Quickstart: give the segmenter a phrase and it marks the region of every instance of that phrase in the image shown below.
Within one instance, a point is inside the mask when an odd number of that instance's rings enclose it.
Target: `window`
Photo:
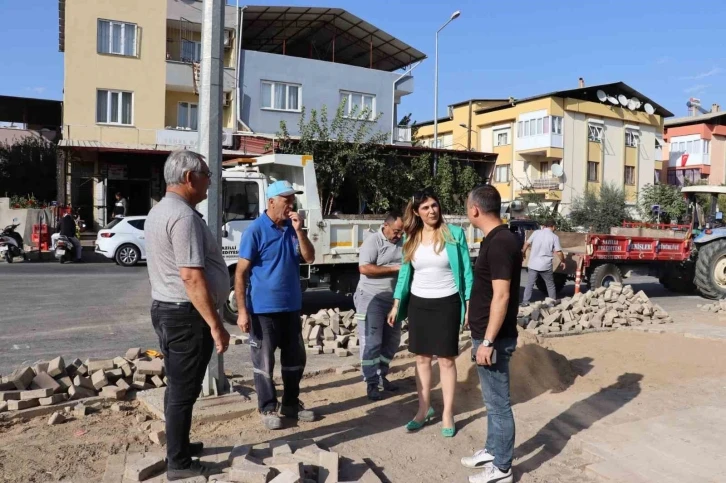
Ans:
[[[629,147],[637,147],[639,142],[639,134],[637,131],[631,130],[626,130],[625,133],[625,145]]]
[[[530,121],[528,120],[526,121],[524,121],[524,135],[525,137],[530,136]]]
[[[504,165],[497,165],[495,168],[495,183],[505,183],[509,182],[509,170],[510,164],[506,164]]]
[[[540,118],[536,120],[537,122],[537,134],[543,134],[543,120],[544,119]]]
[[[97,53],[112,54],[127,56],[136,56],[136,35],[137,27],[135,24],[125,23],[99,19],[97,25]]]
[[[691,153],[693,153],[693,141],[687,141],[686,144],[686,152],[690,154]]]
[[[509,137],[509,132],[505,130],[506,131],[495,131],[494,133],[496,137],[495,146],[501,146],[510,144],[509,142],[508,135]]]
[[[667,176],[667,183],[671,185],[679,185],[676,170],[669,170]]]
[[[262,96],[261,105],[263,109],[269,109],[289,111],[301,111],[301,86],[299,85],[278,82],[262,81]]]
[[[588,124],[589,133],[588,137],[589,141],[598,142],[602,142],[603,132],[603,126],[595,124]]]
[[[181,45],[181,53],[180,58],[181,62],[190,63],[197,63],[201,62],[201,42],[194,41],[183,39]]]
[[[227,222],[237,220],[252,220],[258,218],[260,212],[259,199],[259,187],[258,183],[234,181],[224,181],[224,207],[225,219]]]
[[[178,103],[177,126],[180,127],[197,131],[198,127],[198,105],[195,103],[182,102]]]
[[[705,154],[709,154],[710,150],[710,141],[708,140],[704,140],[704,149],[703,153]]]
[[[139,230],[143,231],[144,229],[145,223],[145,219],[138,219],[136,220],[128,220],[127,223],[133,227]]]
[[[682,152],[686,152],[686,143],[684,142],[680,142],[679,145],[679,152],[684,153]]]
[[[540,162],[539,168],[540,178],[541,179],[547,179],[551,178],[550,162]]]
[[[654,184],[659,184],[660,182],[662,170],[660,170],[656,169],[654,175]]]
[[[520,121],[516,124],[518,125],[517,134],[518,137],[522,137],[523,135],[523,121]]]
[[[599,178],[598,174],[599,172],[599,163],[597,162],[588,162],[588,182],[597,182]]]
[[[352,92],[340,91],[340,101],[341,103],[345,102],[345,111],[344,113],[346,117],[362,119],[373,121],[376,117],[375,95],[365,94]]]
[[[563,118],[558,116],[553,116],[551,117],[552,123],[552,133],[555,134],[561,135],[562,133],[562,126]]]
[[[625,166],[624,171],[625,184],[628,185],[635,185],[635,168],[631,166]]]
[[[97,90],[97,107],[96,122],[110,124],[129,125],[133,125],[133,97],[131,92],[114,91],[106,90]]]

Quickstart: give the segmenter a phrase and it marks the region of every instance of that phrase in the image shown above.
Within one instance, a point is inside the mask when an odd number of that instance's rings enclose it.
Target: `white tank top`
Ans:
[[[414,274],[411,289],[411,293],[418,297],[430,299],[441,298],[447,297],[459,293],[449,261],[449,257],[445,248],[439,253],[435,253],[434,244],[426,245],[420,244],[414,254],[412,265],[414,269]]]

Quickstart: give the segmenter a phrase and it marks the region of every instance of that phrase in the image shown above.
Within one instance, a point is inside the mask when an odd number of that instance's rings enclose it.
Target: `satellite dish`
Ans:
[[[634,110],[637,108],[637,104],[634,99],[630,99],[627,105],[628,109],[633,110]]]
[[[559,164],[555,163],[551,165],[551,174],[555,177],[561,177],[564,173],[563,167]]]
[[[607,99],[610,103],[614,105],[618,105],[619,104],[618,99],[612,96],[608,96]]]
[[[597,97],[598,98],[600,102],[605,102],[607,99],[607,95],[604,91],[600,90],[599,89],[596,93]]]
[[[623,106],[627,106],[629,102],[629,99],[625,96],[621,94],[621,95],[618,96],[618,100],[621,105]]]
[[[636,97],[633,97],[631,100],[635,103],[636,107],[634,108],[636,109],[640,108],[642,104],[640,100]]]
[[[647,114],[651,115],[655,113],[655,109],[654,108],[650,103],[646,103],[644,106],[644,108]]]

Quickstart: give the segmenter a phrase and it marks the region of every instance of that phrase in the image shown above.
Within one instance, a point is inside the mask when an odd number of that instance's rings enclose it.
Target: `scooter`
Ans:
[[[15,257],[22,256],[24,260],[27,260],[27,255],[24,250],[22,237],[15,230],[19,225],[17,217],[12,220],[13,224],[6,226],[0,233],[0,258],[4,258],[7,263],[12,263]]]
[[[74,258],[75,248],[73,242],[67,237],[63,235],[60,235],[56,242],[54,251],[56,259],[62,264],[68,261],[72,261]]]

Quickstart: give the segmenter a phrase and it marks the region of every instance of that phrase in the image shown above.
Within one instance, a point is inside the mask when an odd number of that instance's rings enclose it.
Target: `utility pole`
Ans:
[[[199,95],[198,150],[205,158],[212,174],[209,187],[207,200],[199,204],[198,209],[203,215],[219,246],[221,247],[222,231],[222,103],[223,89],[223,67],[222,62],[225,4],[225,0],[204,0],[203,5],[201,65],[201,85]],[[204,397],[229,392],[229,384],[224,373],[223,356],[215,351],[206,370],[202,390]]]

